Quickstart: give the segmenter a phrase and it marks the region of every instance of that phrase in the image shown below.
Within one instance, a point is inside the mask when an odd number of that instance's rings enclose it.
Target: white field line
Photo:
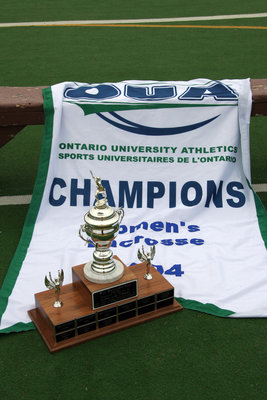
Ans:
[[[252,184],[252,186],[255,192],[267,192],[267,183],[263,183],[265,184]]]
[[[33,195],[17,195],[15,196],[1,196],[0,199],[0,206],[13,205],[19,205],[30,204],[32,196]]]
[[[30,204],[32,196],[33,195],[16,195],[14,196],[1,196],[0,199],[0,206],[15,205],[23,205]],[[267,183],[263,183],[265,184],[252,184],[252,186],[255,192],[259,193],[260,192],[267,192]]]
[[[139,19],[131,19],[109,20],[84,20],[62,21],[51,21],[29,22],[0,23],[0,27],[17,27],[40,26],[55,26],[90,25],[107,24],[144,23],[150,23],[173,22],[200,21],[224,20],[237,19],[260,18],[267,17],[267,12],[265,13],[243,14],[224,15],[206,16],[190,17],[168,18],[161,18]]]

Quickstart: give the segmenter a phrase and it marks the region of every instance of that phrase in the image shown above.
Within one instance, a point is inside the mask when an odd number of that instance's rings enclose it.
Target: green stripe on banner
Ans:
[[[16,332],[27,331],[35,329],[35,325],[31,322],[27,323],[18,323],[14,325],[11,327],[6,328],[1,330],[0,333],[8,333],[6,334],[13,332],[11,333]],[[12,327],[12,331],[11,329]]]
[[[38,214],[42,199],[43,193],[45,187],[50,157],[52,138],[54,111],[51,87],[43,89],[45,120],[45,125],[39,165],[31,203],[26,217],[20,241],[9,268],[0,291],[0,321],[7,307],[8,299],[12,292],[14,287],[31,241],[35,224]],[[9,333],[15,331],[27,330],[34,329],[34,326],[31,322],[27,324],[19,323],[14,325],[0,331],[2,333]]]
[[[184,308],[198,311],[217,316],[222,317],[227,317],[231,315],[236,314],[233,311],[222,309],[212,304],[208,303],[202,303],[194,300],[190,300],[179,297],[177,300]]]
[[[66,102],[74,104],[80,107],[84,111],[84,115],[87,115],[95,113],[115,111],[139,110],[148,109],[153,109],[176,108],[180,108],[213,107],[218,107],[233,106],[233,104],[206,105],[200,104],[182,104],[184,105],[176,104],[154,104],[156,103],[150,104],[143,103],[137,104],[133,103],[127,104],[119,104],[113,103],[107,104],[90,104],[86,103],[86,104],[79,102],[80,103],[70,101],[66,101]]]
[[[260,199],[257,194],[253,191],[257,214],[258,221],[261,234],[263,240],[265,244],[266,249],[267,247],[267,213]]]
[[[249,181],[247,179],[247,182],[249,186],[253,193],[256,209],[259,227],[261,234],[263,240],[265,244],[266,249],[267,247],[267,212],[265,208],[260,199],[256,193],[253,189]]]

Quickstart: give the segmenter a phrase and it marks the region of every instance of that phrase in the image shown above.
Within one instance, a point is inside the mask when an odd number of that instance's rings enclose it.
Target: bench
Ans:
[[[43,125],[44,123],[43,98],[42,91],[46,86],[40,86],[38,87],[0,87],[0,147],[7,143],[10,140],[27,125]],[[253,99],[251,116],[267,116],[267,79],[251,79],[251,86]]]

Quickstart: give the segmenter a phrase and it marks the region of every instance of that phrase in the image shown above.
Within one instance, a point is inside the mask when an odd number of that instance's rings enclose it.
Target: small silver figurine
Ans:
[[[55,301],[53,305],[55,308],[59,308],[63,306],[63,302],[61,301],[59,297],[60,295],[60,288],[62,285],[64,278],[64,274],[63,269],[59,270],[58,271],[58,277],[53,280],[51,274],[51,272],[49,272],[49,276],[50,280],[45,275],[45,286],[49,289],[54,289],[55,291]]]
[[[100,177],[96,177],[94,176],[92,171],[90,170],[91,175],[92,177],[95,182],[97,189],[95,195],[96,200],[98,203],[101,199],[105,199],[101,201],[104,203],[106,203],[107,202],[106,197],[106,192],[102,184],[101,179]],[[100,197],[99,196],[100,194]]]
[[[150,280],[153,278],[153,277],[150,271],[151,271],[151,262],[153,259],[155,255],[155,245],[154,245],[150,247],[150,251],[146,253],[145,254],[144,247],[143,245],[142,248],[142,253],[139,248],[138,251],[138,259],[143,262],[146,262],[147,264],[147,271],[145,275],[144,276],[145,279]]]

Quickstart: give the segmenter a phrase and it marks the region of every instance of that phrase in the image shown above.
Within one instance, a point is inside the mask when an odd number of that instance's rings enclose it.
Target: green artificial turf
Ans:
[[[266,371],[266,319],[250,320],[223,319],[188,310],[178,313],[77,346],[51,355],[46,348],[36,331],[1,336],[1,348],[5,351],[4,360],[0,365],[0,371],[4,383],[0,388],[0,396],[4,399],[14,400],[18,398],[28,400],[62,399],[127,400],[173,400],[210,399],[214,400],[237,399],[251,399],[264,400],[266,396],[267,382],[264,378]]]
[[[267,31],[229,29],[225,30],[203,29],[145,28],[131,27],[62,27],[27,27],[0,29],[1,56],[4,61],[0,67],[0,86],[27,86],[50,85],[64,81],[92,82],[114,82],[127,79],[178,80],[187,80],[197,78],[221,79],[248,78],[265,78],[267,59],[263,52],[264,35],[266,37]],[[241,47],[240,43],[247,44]]]
[[[23,2],[19,0],[10,0],[1,4],[0,22],[40,21],[71,20],[119,19],[140,18],[161,18],[203,16],[231,14],[241,14],[266,12],[266,5],[264,0],[255,0],[252,2],[248,0],[224,0],[223,2],[219,0],[187,0],[145,0],[136,0],[132,1],[128,0],[101,0],[99,3],[91,0],[25,0]]]
[[[32,194],[38,167],[39,159],[44,127],[42,126],[28,126],[16,135],[16,137],[0,149],[0,196],[15,195],[21,195]]]
[[[267,180],[267,164],[266,159],[267,137],[267,117],[256,117],[252,118],[251,117],[250,130],[251,154],[251,167],[252,183],[265,183]]]
[[[71,348],[51,355],[36,330],[16,334],[0,335],[0,398],[4,400],[47,400],[91,399],[96,400],[177,400],[265,400],[267,391],[266,368],[267,349],[266,344],[267,319],[244,319],[220,318],[189,310],[184,311]],[[119,81],[127,79],[184,80],[199,78],[219,79],[248,78],[267,78],[266,38],[267,30],[158,28],[94,27],[29,28],[0,28],[1,55],[0,74],[0,86],[25,86],[50,85],[64,81],[94,82]],[[0,22],[89,19],[150,18],[266,12],[266,2],[262,0],[249,1],[215,0],[157,0],[153,1],[105,0],[95,2],[87,0],[26,1],[11,0],[1,4]],[[31,194],[36,176],[42,138],[43,126],[26,128],[4,147],[0,149],[0,195]],[[0,206],[0,286],[4,278],[20,237],[28,206]],[[252,183],[266,183],[267,171],[266,159],[267,117],[251,118]],[[202,21],[201,25],[266,25],[266,19]],[[258,194],[267,207],[267,192]]]

